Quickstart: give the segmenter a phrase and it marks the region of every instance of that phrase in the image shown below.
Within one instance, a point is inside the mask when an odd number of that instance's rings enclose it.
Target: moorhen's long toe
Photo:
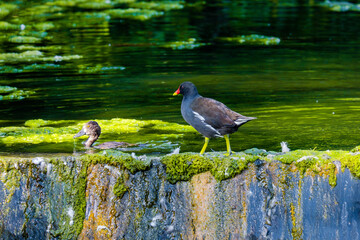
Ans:
[[[227,151],[227,155],[231,155],[231,149],[230,145],[229,134],[236,132],[240,126],[251,120],[256,119],[255,117],[246,117],[230,109],[222,103],[213,99],[203,97],[199,94],[195,85],[190,82],[183,82],[174,93],[173,95],[183,94],[183,98],[181,106],[181,112],[185,121],[193,127],[201,134],[205,137],[205,143],[200,153],[203,154],[207,147],[210,138],[217,137],[224,137],[226,141]]]

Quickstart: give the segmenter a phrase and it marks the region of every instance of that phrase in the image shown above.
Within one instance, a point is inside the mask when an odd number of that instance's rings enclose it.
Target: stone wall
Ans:
[[[352,177],[348,169],[337,171],[337,185],[333,187],[329,185],[328,177],[312,174],[301,175],[295,165],[272,161],[255,160],[240,175],[218,182],[209,171],[194,175],[189,181],[179,181],[173,184],[166,179],[166,167],[158,158],[154,158],[149,169],[132,173],[122,166],[116,166],[105,163],[87,164],[75,157],[60,157],[55,159],[35,158],[11,162],[1,169],[0,194],[0,239],[360,239],[360,181]],[[115,188],[120,183],[126,186],[125,190],[119,195]]]

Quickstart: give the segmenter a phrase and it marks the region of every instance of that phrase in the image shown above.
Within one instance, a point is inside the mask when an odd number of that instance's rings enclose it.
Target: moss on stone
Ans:
[[[348,168],[353,175],[358,178],[360,178],[360,155],[357,151],[356,153],[350,153],[343,155],[340,159],[341,164],[342,162],[342,169]]]
[[[160,160],[161,162],[166,165],[167,180],[173,183],[180,181],[186,181],[190,180],[193,175],[207,171],[211,169],[213,165],[212,161],[208,158],[198,154],[188,153],[183,154],[177,154],[166,156]]]
[[[132,174],[136,173],[138,171],[142,171],[146,170],[150,167],[151,163],[150,159],[135,158],[133,157],[129,154],[122,153],[115,150],[109,150],[105,153],[107,154],[100,153],[96,154],[85,155],[80,159],[83,161],[88,162],[92,164],[102,163],[103,164],[107,164],[115,166],[120,166],[124,167],[129,170]]]
[[[126,186],[122,178],[123,177],[119,177],[116,182],[113,188],[114,195],[120,198],[120,200],[127,191],[128,191],[129,187]]]
[[[259,156],[240,153],[233,155],[229,157],[216,157],[212,159],[213,163],[213,166],[211,170],[210,170],[213,176],[219,181],[234,177],[235,176],[240,173],[248,167],[248,164],[253,162],[258,159],[259,159]]]
[[[161,159],[161,162],[166,165],[166,169],[167,179],[172,183],[179,181],[187,181],[191,179],[196,174],[208,171],[214,176],[216,180],[221,181],[233,177],[241,172],[246,169],[249,163],[253,162],[260,157],[256,155],[251,155],[243,153],[237,153],[230,156],[232,157],[227,157],[222,153],[208,153],[203,156],[199,154],[195,153],[183,153],[181,154],[167,155]]]

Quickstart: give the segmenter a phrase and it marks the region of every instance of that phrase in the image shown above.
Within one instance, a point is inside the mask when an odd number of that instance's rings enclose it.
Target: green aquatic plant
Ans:
[[[227,37],[219,38],[218,40],[226,42],[234,43],[242,45],[277,45],[281,42],[280,38],[274,37],[265,36],[256,34],[251,34],[253,35],[243,35],[235,37]]]
[[[18,6],[14,4],[0,4],[0,19],[2,19],[6,17],[13,11],[18,8]]]
[[[21,28],[18,25],[9,23],[4,21],[0,21],[0,31],[7,30],[5,31],[12,30],[17,30]]]
[[[39,43],[43,40],[41,38],[29,36],[11,36],[8,40],[9,42],[14,43]]]
[[[53,23],[49,22],[41,22],[43,23],[38,23],[34,25],[31,26],[38,31],[47,31],[55,28],[55,25]]]
[[[124,19],[128,19],[144,21],[148,20],[152,18],[157,17],[164,15],[164,12],[146,9],[128,8],[130,9],[114,9],[108,10],[105,12],[109,14],[111,18],[118,19],[116,18]]]
[[[76,5],[78,8],[94,10],[98,10],[109,9],[113,7],[113,4],[109,3],[110,2],[101,1],[97,2],[93,1],[88,1],[90,2],[81,2]]]
[[[56,1],[52,1],[46,2],[46,5],[52,6],[65,7],[72,7],[76,6],[77,2],[78,1],[70,0],[54,0]]]
[[[163,11],[178,10],[183,8],[184,7],[182,3],[183,2],[175,2],[170,1],[166,2],[157,2],[151,1],[153,2],[137,2],[129,3],[129,5],[131,8],[150,9],[156,10],[159,11]]]
[[[113,3],[116,4],[126,4],[131,3],[137,1],[135,0],[113,0]]]
[[[15,87],[5,86],[0,86],[0,100],[21,100],[28,97],[32,94],[34,94],[34,91],[28,91],[20,90]]]
[[[20,53],[4,53],[0,54],[0,62],[26,62],[40,60],[42,56],[43,58],[43,54],[41,51],[35,50],[31,50],[33,51],[27,51]]]
[[[77,71],[81,74],[103,74],[115,72],[121,71],[125,70],[125,67],[119,66],[104,66],[100,64],[95,65],[97,66],[84,66],[82,65],[78,66],[79,70]]]
[[[55,55],[57,56],[45,57],[44,57],[39,60],[44,61],[52,61],[56,62],[67,61],[75,60],[83,58],[83,56],[79,55]]]
[[[12,126],[0,128],[0,134],[3,138],[0,138],[0,144],[3,144],[7,146],[20,146],[26,144],[44,144],[67,143],[74,143],[73,137],[82,127],[87,121],[77,121],[71,120],[67,121],[63,120],[55,121],[39,119],[35,119],[26,121],[24,126]],[[144,121],[132,119],[126,119],[114,118],[116,119],[104,120],[96,120],[102,128],[102,135],[108,140],[118,140],[117,137],[122,136],[131,137],[132,141],[130,142],[142,142],[154,140],[161,140],[153,146],[164,143],[164,140],[178,138],[183,136],[182,131],[194,131],[191,127],[173,123],[169,123],[158,120],[146,120]],[[173,148],[172,144],[164,146],[167,150]],[[143,132],[148,132],[144,137]],[[138,133],[138,135],[133,133]]]
[[[12,92],[17,90],[17,89],[16,87],[4,86],[0,86],[0,94],[2,94]]]
[[[174,50],[192,49],[208,45],[210,44],[204,43],[200,43],[194,38],[190,38],[186,41],[178,41],[172,42],[162,45],[162,47],[166,48],[170,48]]]
[[[321,3],[318,5],[330,11],[339,12],[356,11],[356,12],[360,11],[360,4],[357,4],[349,2],[335,1],[325,1]]]

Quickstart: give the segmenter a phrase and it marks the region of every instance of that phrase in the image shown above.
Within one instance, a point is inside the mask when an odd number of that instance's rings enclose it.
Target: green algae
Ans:
[[[280,38],[274,37],[265,36],[256,34],[251,34],[253,35],[243,35],[235,37],[227,37],[219,38],[218,40],[226,42],[234,43],[242,45],[259,45],[263,46],[272,45],[277,45],[281,42]]]
[[[16,87],[4,86],[0,86],[0,94],[2,94],[12,92],[17,90],[17,89]]]
[[[57,62],[66,61],[77,60],[83,58],[83,56],[79,55],[55,55],[57,56],[45,57],[44,57],[39,60],[46,61],[52,61]]]
[[[113,3],[116,4],[126,4],[134,2],[136,2],[136,0],[113,0]]]
[[[52,6],[65,7],[72,7],[76,6],[77,2],[78,1],[68,0],[55,0],[57,1],[47,2],[46,1],[46,5]]]
[[[183,4],[180,2],[173,2],[171,1],[167,2],[163,1],[165,2],[134,2],[129,4],[130,7],[133,8],[147,9],[151,9],[159,11],[163,11],[178,10],[184,8]]]
[[[64,120],[54,121],[39,119],[35,119],[26,121],[24,126],[20,126],[12,127],[12,126],[0,128],[0,134],[3,138],[0,138],[0,143],[9,146],[28,144],[53,143],[73,143],[73,137],[82,127],[87,121],[76,121],[72,120],[66,121]],[[126,134],[133,136],[134,132],[140,134],[139,137],[136,137],[137,141],[145,141],[145,139],[151,140],[154,136],[157,139],[173,139],[182,137],[182,132],[194,132],[195,130],[190,127],[174,123],[169,123],[158,120],[148,120],[144,121],[132,119],[125,119],[115,118],[117,119],[105,120],[96,120],[100,125],[102,129],[102,135],[115,137]],[[153,133],[148,135],[148,137],[140,137],[142,132]],[[117,140],[116,138],[108,140]],[[82,141],[80,139],[76,141]]]
[[[55,25],[53,23],[49,22],[41,22],[43,23],[38,23],[32,26],[35,29],[39,31],[47,31],[55,28]]]
[[[116,72],[125,70],[127,68],[120,66],[103,66],[102,64],[98,64],[95,66],[81,66],[83,65],[78,66],[79,68],[78,72],[81,74],[102,74]]]
[[[178,41],[172,42],[162,45],[161,46],[165,48],[170,48],[174,50],[192,49],[193,49],[204,46],[208,45],[210,44],[204,43],[200,43],[194,38],[189,38],[188,40],[184,41]]]
[[[29,120],[24,123],[25,126],[27,127],[36,128],[50,124],[48,123],[50,122],[42,119],[36,119],[34,120]]]
[[[146,9],[128,8],[130,9],[114,9],[108,10],[105,12],[109,14],[111,18],[116,19],[130,19],[134,20],[145,21],[155,17],[158,17],[164,15],[164,12]]]
[[[4,53],[0,54],[0,62],[22,62],[35,61],[40,59],[43,55],[43,53],[37,50],[32,50],[34,51],[27,51],[20,53]]]
[[[17,30],[21,28],[18,25],[9,23],[4,21],[0,21],[0,31],[7,30],[5,31],[12,30]]]
[[[39,43],[43,40],[41,38],[29,36],[11,36],[8,40],[9,42],[14,43]]]
[[[360,5],[349,2],[333,1],[325,1],[321,3],[318,5],[330,11],[337,12],[344,12],[353,11],[357,12],[360,11]]]
[[[98,10],[109,9],[113,7],[113,4],[105,2],[82,2],[77,4],[77,7],[84,9]]]
[[[28,91],[17,89],[16,87],[4,86],[0,86],[0,101],[3,100],[21,100],[28,97],[36,92],[33,91]]]
[[[14,4],[0,4],[0,19],[2,19],[6,17],[13,11],[18,8],[18,6]]]

